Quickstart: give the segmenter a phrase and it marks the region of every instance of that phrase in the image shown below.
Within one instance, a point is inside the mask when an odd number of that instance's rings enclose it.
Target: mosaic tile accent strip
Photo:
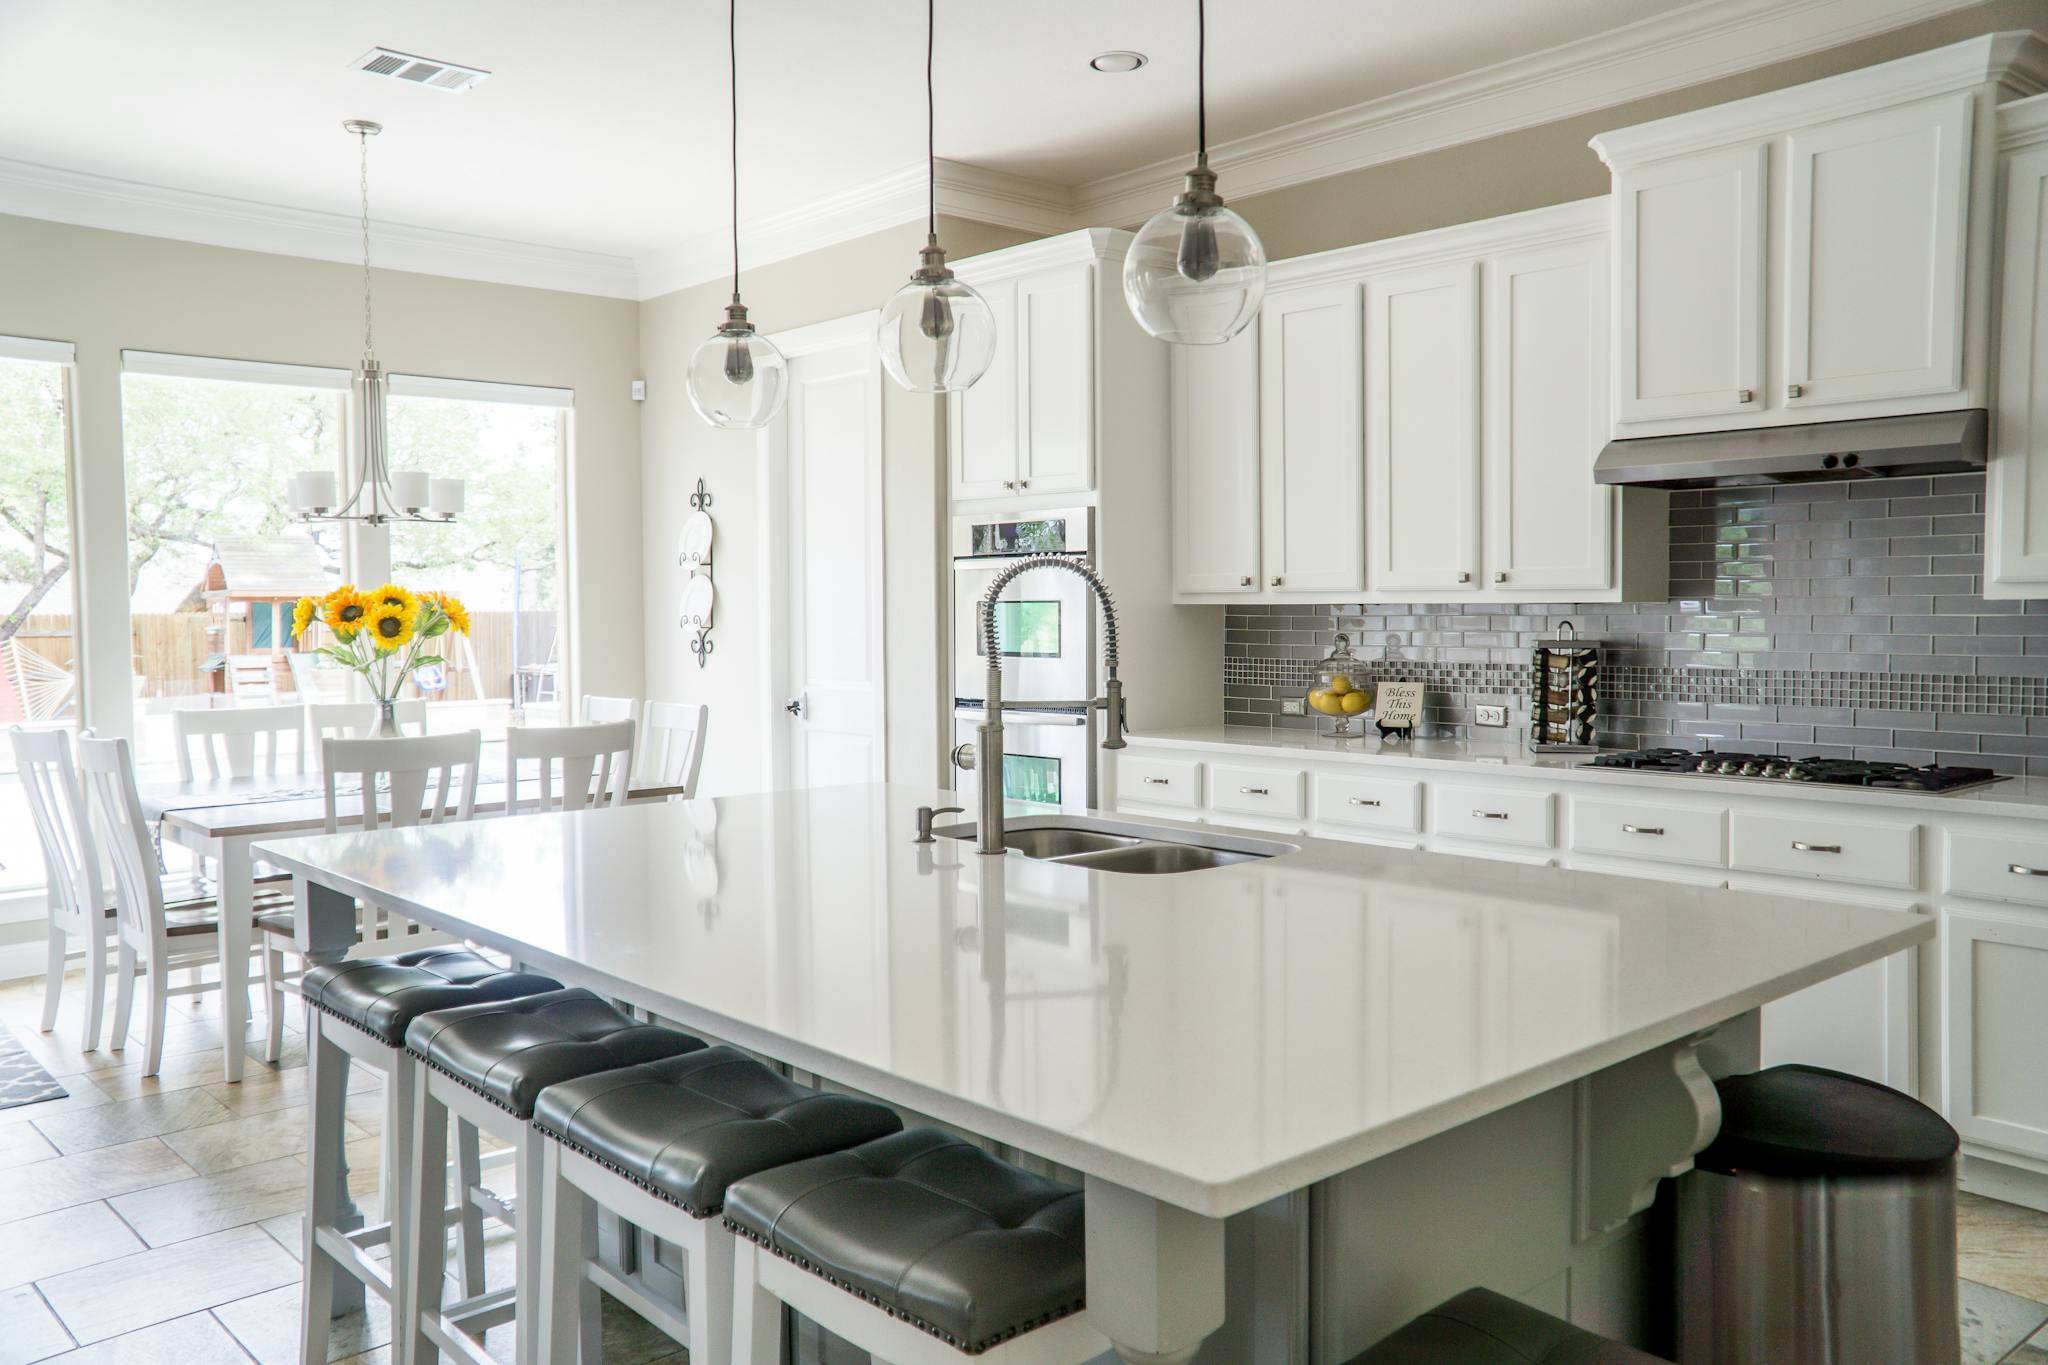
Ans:
[[[1704,490],[1672,495],[1671,600],[1634,604],[1238,606],[1226,610],[1223,719],[1230,724],[1316,727],[1316,718],[1280,715],[1282,700],[1300,694],[1339,630],[1349,635],[1369,677],[1423,681],[1426,722],[1434,733],[1463,734],[1478,703],[1508,703],[1513,726],[1526,727],[1530,647],[1570,623],[1606,647],[1599,732],[1602,744],[1717,743],[1761,751],[1917,762],[1953,762],[2048,776],[2048,601],[1989,601],[1981,596],[1984,476],[1951,475],[1757,489]]]

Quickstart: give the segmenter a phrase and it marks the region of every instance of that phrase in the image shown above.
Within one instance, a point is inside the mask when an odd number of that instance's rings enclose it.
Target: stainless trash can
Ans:
[[[1959,1365],[1955,1167],[1958,1135],[1937,1113],[1904,1094],[1854,1076],[1790,1064],[1718,1082],[1723,1112],[1720,1134],[1677,1183],[1675,1289],[1677,1360],[1686,1365]]]

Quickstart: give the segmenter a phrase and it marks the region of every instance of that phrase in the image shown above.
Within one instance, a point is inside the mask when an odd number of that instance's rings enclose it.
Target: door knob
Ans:
[[[802,717],[803,711],[803,701],[801,697],[788,699],[785,704],[785,711],[794,716]]]

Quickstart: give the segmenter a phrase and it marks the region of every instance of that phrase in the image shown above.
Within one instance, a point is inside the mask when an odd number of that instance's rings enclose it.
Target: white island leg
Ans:
[[[248,966],[253,934],[252,923],[254,893],[251,839],[244,837],[215,840],[219,924],[221,1000],[224,1041],[224,1072],[227,1083],[238,1083],[243,1079],[248,1011]]]
[[[306,1032],[310,1094],[307,1114],[313,1129],[306,1151],[332,1154],[327,1162],[308,1160],[309,1196],[301,1263],[305,1281],[301,1316],[309,1315],[324,1298],[333,1317],[364,1308],[366,1288],[352,1275],[336,1274],[325,1252],[315,1253],[311,1230],[317,1216],[344,1232],[362,1229],[366,1220],[350,1194],[344,1142],[338,1140],[349,1081],[350,1060],[347,1052],[324,1039],[318,1026],[309,1020]],[[299,876],[294,878],[296,940],[308,968],[343,960],[356,941],[355,899]],[[319,1124],[334,1129],[327,1142],[315,1146]]]
[[[1223,1324],[1225,1313],[1225,1233],[1223,1220],[1198,1215],[1091,1176],[1084,1179],[1089,1323],[1110,1340],[1118,1356],[1129,1365],[1176,1365],[1191,1359],[1207,1337]]]

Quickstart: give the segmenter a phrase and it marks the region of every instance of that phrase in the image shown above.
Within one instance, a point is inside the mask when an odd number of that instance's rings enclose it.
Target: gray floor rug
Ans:
[[[0,1110],[66,1097],[68,1091],[52,1077],[4,1027],[0,1025]]]

